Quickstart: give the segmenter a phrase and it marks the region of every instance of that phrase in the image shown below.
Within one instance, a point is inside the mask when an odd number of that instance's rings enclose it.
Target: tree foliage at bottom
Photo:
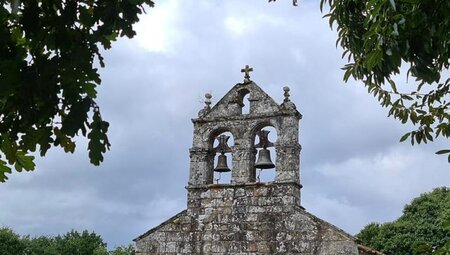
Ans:
[[[389,255],[409,255],[450,254],[450,249],[446,250],[450,239],[450,228],[447,226],[450,219],[450,188],[435,188],[432,192],[423,194],[416,198],[409,204],[404,207],[403,214],[400,218],[392,222],[382,224],[376,223],[372,223],[368,225],[357,234],[357,238],[364,244]]]
[[[55,237],[43,236],[34,237],[26,236],[20,236],[13,231],[12,229],[3,227],[4,228],[0,228],[0,255],[135,255],[133,245],[116,247],[114,250],[108,251],[106,245],[101,236],[93,232],[85,230],[81,233],[73,230],[63,235],[59,235]]]

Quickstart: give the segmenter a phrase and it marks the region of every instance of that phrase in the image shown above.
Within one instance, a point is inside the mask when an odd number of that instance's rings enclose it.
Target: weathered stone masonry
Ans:
[[[194,125],[193,144],[190,150],[190,175],[187,188],[188,192],[187,209],[135,239],[137,251],[139,255],[164,254],[288,254],[311,255],[337,255],[378,254],[366,247],[358,246],[352,236],[305,211],[300,202],[300,165],[299,156],[301,148],[298,138],[300,114],[289,98],[289,89],[285,87],[285,98],[283,103],[279,105],[246,76],[245,81],[234,86],[214,107],[210,107],[210,95],[207,95],[206,107],[200,111],[198,118],[192,120]],[[276,170],[275,181],[268,183],[256,182],[255,160],[257,153],[255,138],[260,130],[268,126],[275,128],[278,139],[274,144],[276,152]],[[214,157],[216,153],[213,147],[214,139],[224,132],[231,132],[235,145],[231,147],[232,163],[231,184],[213,184]],[[249,93],[250,110],[248,114],[242,114],[243,98]]]

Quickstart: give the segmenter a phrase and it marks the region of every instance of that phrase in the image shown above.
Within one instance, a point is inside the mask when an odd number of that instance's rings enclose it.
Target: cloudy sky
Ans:
[[[64,234],[71,229],[89,229],[101,234],[110,247],[131,243],[134,238],[185,208],[189,158],[188,151],[192,143],[192,120],[201,108],[205,92],[213,94],[213,104],[243,78],[240,70],[246,63],[253,67],[252,80],[281,104],[284,86],[290,86],[292,100],[303,115],[300,126],[301,159],[302,205],[309,211],[354,235],[369,222],[389,222],[400,216],[403,206],[413,198],[438,186],[449,186],[450,168],[444,157],[435,155],[435,151],[449,146],[440,140],[430,145],[413,147],[408,143],[399,143],[399,137],[411,128],[387,117],[387,110],[380,107],[374,98],[357,82],[343,83],[341,67],[345,62],[340,58],[341,50],[335,47],[336,33],[330,30],[327,20],[322,19],[318,0],[302,0],[296,8],[287,0],[269,4],[266,0],[228,1],[194,0],[157,0],[157,6],[148,11],[137,26],[138,36],[131,40],[122,39],[115,43],[112,50],[105,53],[107,67],[101,71],[103,83],[98,94],[103,116],[111,125],[109,134],[112,146],[100,168],[90,165],[86,150],[86,141],[79,139],[76,154],[66,154],[53,148],[46,157],[37,159],[37,170],[32,173],[13,173],[8,181],[0,186],[0,225],[11,227],[21,234],[42,235]]]

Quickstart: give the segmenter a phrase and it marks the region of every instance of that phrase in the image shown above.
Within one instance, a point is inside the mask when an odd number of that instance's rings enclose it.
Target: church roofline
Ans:
[[[357,238],[349,234],[340,228],[326,221],[321,219],[305,210],[303,210],[303,212],[312,218],[331,228],[335,230],[356,242],[359,242]],[[358,252],[365,252],[362,254],[375,255],[387,255],[367,246],[366,246],[359,244],[357,245],[358,249]]]
[[[312,218],[316,221],[317,221],[326,226],[340,233],[348,238],[349,238],[355,241],[357,240],[355,237],[350,234],[346,232],[342,229],[322,219],[321,219],[314,215],[310,213],[305,210],[302,210],[302,212],[306,214]]]
[[[374,255],[385,255],[385,254],[369,247],[359,244],[358,245],[358,250],[359,252],[363,252],[367,254]]]
[[[155,227],[149,230],[143,234],[139,236],[132,240],[135,242],[136,242],[144,238],[154,232],[158,230],[171,222],[173,222],[175,219],[180,217],[184,214],[186,214],[187,210],[187,209],[184,210],[172,217]]]

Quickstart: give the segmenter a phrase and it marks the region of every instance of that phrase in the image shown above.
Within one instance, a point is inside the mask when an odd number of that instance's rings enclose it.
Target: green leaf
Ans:
[[[79,12],[80,14],[80,21],[83,26],[88,27],[92,26],[93,24],[93,18],[92,14],[93,9],[91,8],[80,8]]]
[[[346,82],[347,82],[352,73],[352,69],[347,69],[344,74],[343,80]]]
[[[117,33],[113,33],[109,35],[104,36],[106,37],[104,38],[107,39],[109,41],[115,41],[118,36],[118,35]]]
[[[403,94],[402,96],[401,94],[401,98],[403,99],[410,100],[410,101],[414,99],[411,97],[411,96]]]
[[[11,139],[8,134],[2,134],[1,138],[1,144],[0,148],[3,153],[8,161],[9,164],[13,164],[16,160],[16,154],[17,146],[11,140]]]
[[[429,141],[433,141],[433,138],[430,133],[426,132],[425,133],[426,137]]]
[[[450,229],[450,220],[448,220],[443,223],[443,227],[447,229]]]
[[[103,153],[105,153],[107,149],[109,150],[110,145],[106,134],[109,126],[108,122],[102,120],[98,111],[94,112],[93,120],[91,124],[91,131],[88,135],[89,141],[88,147],[90,160],[93,165],[99,165],[103,160]]]
[[[96,98],[97,94],[96,88],[96,84],[91,82],[86,82],[88,83],[84,83],[83,87],[84,91],[87,95],[88,97],[92,98]]]
[[[15,164],[16,170],[20,172],[23,168],[24,169],[27,171],[31,171],[35,169],[35,165],[34,161],[35,157],[30,155],[26,155],[23,151],[17,151],[17,155],[16,153],[17,160]]]
[[[400,142],[402,142],[406,140],[410,135],[410,133],[407,133],[401,137]]]
[[[450,150],[446,149],[442,150],[440,150],[435,153],[438,154],[438,155],[450,153]]]
[[[10,167],[7,166],[6,162],[0,159],[0,182],[4,182],[8,179],[6,175],[6,173],[10,173],[12,172]]]
[[[54,133],[56,137],[54,144],[55,146],[59,145],[64,148],[64,150],[67,154],[68,152],[72,153],[75,151],[76,145],[71,139],[71,138],[66,135],[63,133],[57,128],[58,127],[54,128]]]
[[[418,134],[414,131],[412,132],[411,133],[411,137],[410,142],[411,140],[411,145],[414,145],[415,140],[415,136]]]
[[[54,141],[54,139],[52,137],[53,134],[50,126],[44,128],[42,128],[40,132],[40,136],[38,142],[38,143],[40,146],[40,156],[43,157],[51,146],[51,145]]]
[[[91,98],[87,97],[86,97],[82,100],[77,102],[72,105],[69,114],[65,117],[63,118],[61,131],[66,134],[72,137],[78,132],[87,120],[88,117],[87,114],[91,106],[92,100]]]
[[[392,89],[394,93],[398,93],[396,85],[394,81],[390,79],[388,81],[391,86]]]
[[[423,139],[423,135],[422,132],[417,132],[415,135],[416,140],[417,144],[420,144],[421,143]]]
[[[372,70],[373,68],[381,63],[382,56],[382,52],[379,50],[375,49],[370,53],[368,55],[366,63],[366,66],[368,70]]]

